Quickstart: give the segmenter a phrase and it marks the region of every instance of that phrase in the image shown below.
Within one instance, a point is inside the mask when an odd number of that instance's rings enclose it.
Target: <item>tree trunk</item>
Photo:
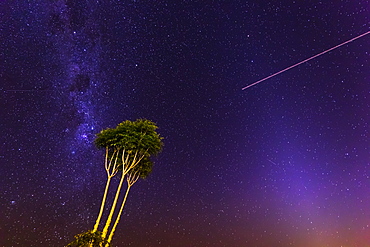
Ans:
[[[120,192],[124,179],[124,173],[122,173],[122,175],[117,191],[115,196],[114,201],[111,208],[110,213],[107,220],[104,228],[102,232],[102,236],[104,239],[107,235],[110,224],[112,220],[112,219],[115,209],[119,196]]]
[[[123,202],[122,203],[118,216],[117,216],[114,224],[111,231],[107,241],[109,245],[111,241],[115,231],[120,219],[122,213],[128,196],[131,186],[132,185],[128,185]],[[108,247],[108,245],[105,246]]]
[[[105,162],[105,169],[107,173],[107,180],[105,189],[99,213],[95,224],[92,233],[96,232],[98,229],[100,222],[104,209],[105,204],[107,195],[108,192],[111,179],[116,173],[116,166],[117,162],[118,154],[116,150],[114,151],[111,158],[108,163],[108,157],[109,151],[108,147],[106,147]],[[110,171],[113,159],[116,157],[112,171]]]
[[[101,204],[100,211],[93,229],[93,232],[96,232],[98,229],[102,215],[103,213],[106,200],[107,194],[109,187],[111,179],[111,178],[109,175],[107,180],[105,189],[103,197]]]

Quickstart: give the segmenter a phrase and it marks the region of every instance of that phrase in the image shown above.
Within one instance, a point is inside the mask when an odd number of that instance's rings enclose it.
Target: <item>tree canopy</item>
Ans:
[[[161,149],[163,145],[161,141],[163,138],[156,132],[157,126],[152,121],[144,119],[139,119],[135,121],[127,120],[121,123],[115,128],[110,128],[103,130],[97,134],[97,138],[95,140],[95,145],[99,148],[108,148],[119,149],[123,148],[128,151],[138,151],[146,154],[147,155],[154,155],[158,153]]]
[[[156,124],[149,120],[143,119],[139,119],[135,121],[127,120],[121,123],[115,128],[110,128],[103,130],[97,134],[97,138],[95,140],[95,145],[99,148],[106,148],[108,151],[108,159],[114,159],[118,157],[117,161],[120,166],[124,163],[130,163],[134,161],[134,159],[141,159],[136,170],[137,171],[140,167],[144,168],[141,174],[145,177],[149,174],[144,175],[152,165],[149,156],[158,154],[161,150],[163,146],[162,139],[163,139],[156,131],[157,127]],[[127,160],[122,159],[124,155]]]

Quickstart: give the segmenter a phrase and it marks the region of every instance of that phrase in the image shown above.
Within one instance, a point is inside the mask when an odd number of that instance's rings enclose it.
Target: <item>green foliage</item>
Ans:
[[[121,123],[115,128],[110,128],[103,130],[96,135],[95,144],[98,148],[108,148],[108,158],[116,159],[118,157],[117,161],[118,165],[122,167],[123,162],[122,159],[123,151],[128,160],[130,165],[137,153],[137,158],[143,157],[137,166],[129,173],[139,172],[141,178],[145,178],[151,173],[153,162],[148,158],[152,155],[155,155],[159,153],[163,147],[162,138],[156,131],[157,127],[156,124],[149,120],[143,119],[139,119],[135,121],[131,121],[127,120]]]
[[[163,138],[156,132],[157,126],[152,121],[143,119],[139,119],[135,121],[131,121],[127,120],[121,123],[114,129],[110,128],[104,130],[97,134],[97,138],[95,139],[95,143],[98,148],[105,148],[107,147],[114,150],[119,150],[124,149],[128,152],[133,152],[138,151],[147,155],[154,155],[159,153],[163,145],[161,141]]]
[[[88,247],[92,246],[95,247],[106,246],[110,246],[109,242],[106,240],[102,238],[102,233],[99,231],[94,232],[91,230],[88,231],[74,236],[75,240],[67,245],[66,247]]]
[[[143,179],[147,178],[150,173],[151,173],[153,165],[153,163],[148,157],[144,157],[139,163],[137,166],[132,169],[129,173],[129,175],[134,175],[132,174],[138,173],[140,178],[144,178]]]

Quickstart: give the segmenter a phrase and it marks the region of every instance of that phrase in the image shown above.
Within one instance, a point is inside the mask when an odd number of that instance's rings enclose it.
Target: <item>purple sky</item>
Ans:
[[[154,172],[147,179],[134,184],[112,246],[234,247],[370,247],[370,143],[369,139],[370,105],[370,34],[243,91],[243,87],[359,35],[369,31],[370,5],[368,1],[236,1],[112,1],[4,1],[0,2],[0,121],[2,132],[0,151],[0,246],[62,246],[73,240],[73,236],[93,227],[99,208],[105,182],[104,155],[93,146],[94,135],[104,128],[113,127],[127,119],[147,118],[157,123],[165,144],[163,151],[155,160]]]

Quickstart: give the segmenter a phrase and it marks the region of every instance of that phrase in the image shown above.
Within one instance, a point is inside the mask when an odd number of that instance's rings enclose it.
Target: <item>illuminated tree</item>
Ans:
[[[118,173],[121,177],[118,186],[110,212],[102,232],[101,237],[106,240],[120,194],[125,177],[128,175],[127,182],[127,186],[126,194],[121,206],[119,214],[116,219],[110,235],[110,242],[120,218],[127,198],[128,193],[131,187],[140,177],[145,178],[151,172],[152,168],[151,156],[157,154],[161,151],[163,145],[162,138],[156,131],[157,127],[153,122],[144,119],[140,119],[135,121],[125,121],[121,123],[114,129],[109,128],[104,130],[97,134],[95,141],[96,146],[105,150],[105,168],[107,175],[107,180],[98,216],[92,232],[97,232],[105,206],[107,196],[111,179]]]

